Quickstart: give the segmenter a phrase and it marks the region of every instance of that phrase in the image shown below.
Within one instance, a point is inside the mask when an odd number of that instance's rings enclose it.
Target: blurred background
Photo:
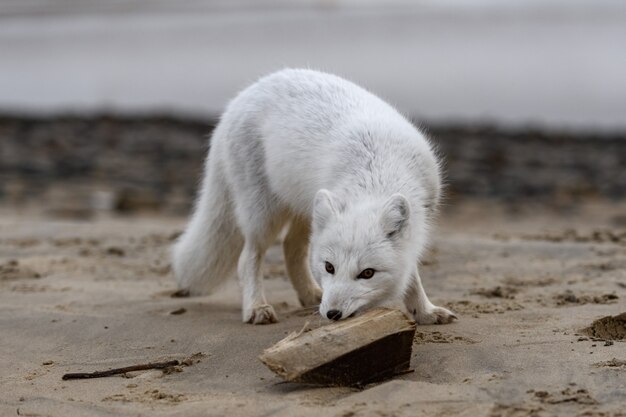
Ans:
[[[284,67],[307,67],[339,74],[379,94],[428,131],[446,161],[449,203],[466,199],[499,200],[514,211],[524,201],[570,210],[583,201],[621,202],[626,195],[626,3],[622,0],[540,0],[514,1],[492,0],[178,0],[0,0],[0,204],[6,207],[37,210],[53,216],[87,218],[105,213],[151,212],[185,216],[194,196],[211,130],[229,98],[261,76]]]

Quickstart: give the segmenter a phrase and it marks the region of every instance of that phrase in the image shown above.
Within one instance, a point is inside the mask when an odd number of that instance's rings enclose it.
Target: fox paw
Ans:
[[[302,306],[305,307],[317,306],[321,303],[322,295],[322,290],[318,287],[316,287],[306,293],[299,296],[299,300]]]
[[[415,308],[410,311],[416,323],[424,325],[429,324],[447,324],[452,322],[458,318],[455,313],[447,309],[433,305],[432,305],[424,310],[420,310]]]
[[[243,322],[247,323],[254,324],[269,324],[278,322],[277,317],[273,307],[268,304],[263,304],[254,307],[247,312],[244,312]]]

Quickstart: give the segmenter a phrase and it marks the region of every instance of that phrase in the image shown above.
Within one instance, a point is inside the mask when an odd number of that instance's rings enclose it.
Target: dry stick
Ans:
[[[171,361],[154,363],[142,364],[119,368],[116,368],[104,371],[97,371],[89,373],[69,373],[62,376],[62,380],[79,379],[84,379],[106,377],[129,372],[153,369],[162,369],[181,364],[178,360],[173,360]]]

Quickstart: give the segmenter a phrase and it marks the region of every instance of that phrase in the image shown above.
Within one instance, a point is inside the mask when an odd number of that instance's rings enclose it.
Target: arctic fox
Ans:
[[[278,321],[273,307],[267,303],[263,288],[262,263],[266,251],[283,229],[289,226],[283,244],[287,273],[303,306],[319,306],[320,315],[335,320],[350,317],[369,308],[401,301],[419,324],[448,323],[457,317],[450,311],[432,304],[423,289],[418,271],[419,261],[428,239],[428,230],[440,196],[440,176],[438,162],[425,137],[389,104],[355,84],[331,74],[301,69],[285,69],[262,78],[236,96],[229,104],[213,134],[198,199],[191,220],[173,250],[173,269],[179,285],[194,295],[206,294],[237,271],[243,295],[243,322],[258,324],[272,323]]]

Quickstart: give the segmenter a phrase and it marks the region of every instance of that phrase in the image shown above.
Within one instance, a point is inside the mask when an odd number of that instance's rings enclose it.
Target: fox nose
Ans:
[[[333,320],[337,321],[337,320],[341,319],[342,315],[342,312],[338,310],[329,310],[327,313],[327,318]]]

